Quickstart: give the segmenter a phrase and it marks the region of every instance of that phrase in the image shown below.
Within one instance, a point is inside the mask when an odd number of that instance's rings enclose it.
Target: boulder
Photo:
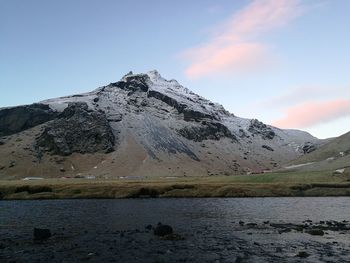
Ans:
[[[307,233],[311,235],[315,235],[322,236],[324,235],[324,231],[320,229],[310,229],[312,230],[308,230]]]
[[[310,153],[316,150],[317,149],[315,145],[314,144],[310,142],[306,142],[302,147],[302,149],[304,154]]]
[[[167,225],[163,225],[162,223],[158,223],[158,224],[154,229],[154,235],[159,236],[164,236],[169,235],[173,233],[173,230],[171,226]]]
[[[51,231],[49,229],[35,228],[34,228],[33,232],[33,236],[34,240],[41,241],[41,240],[45,240],[51,237],[52,235],[51,236]]]
[[[310,256],[307,252],[303,251],[302,251],[298,252],[299,253],[295,256],[297,257],[304,258],[306,258]]]

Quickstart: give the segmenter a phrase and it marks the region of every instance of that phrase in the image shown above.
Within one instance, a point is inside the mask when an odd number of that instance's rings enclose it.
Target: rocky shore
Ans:
[[[62,227],[49,229],[34,229],[33,233],[13,235],[9,232],[2,233],[0,240],[0,262],[137,262],[292,262],[349,262],[350,258],[350,226],[349,221],[325,221],[313,222],[310,218],[298,224],[267,221],[261,222],[248,222],[240,221],[230,222],[230,229],[222,229],[221,223],[202,225],[193,227],[173,226],[158,224],[146,224],[140,228],[116,230],[107,225],[103,231],[89,227],[74,229]]]

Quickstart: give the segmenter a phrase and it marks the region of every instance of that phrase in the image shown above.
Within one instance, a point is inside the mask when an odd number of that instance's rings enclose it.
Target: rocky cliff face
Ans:
[[[68,103],[68,107],[52,121],[46,125],[44,130],[36,140],[36,144],[40,151],[48,152],[52,154],[63,155],[69,155],[73,153],[83,153],[81,154],[100,152],[107,153],[113,151],[113,147],[115,143],[115,137],[105,115],[101,112],[97,111],[90,111],[86,103],[82,102]]]
[[[14,134],[33,127],[53,119],[57,116],[57,112],[51,109],[48,105],[42,104],[36,103],[38,104],[27,105],[10,108],[0,109],[0,136],[4,136]]]
[[[130,72],[119,81],[99,88],[92,92],[43,101],[37,104],[0,109],[0,133],[2,137],[0,147],[0,177],[5,178],[32,176],[85,176],[92,175],[105,178],[132,176],[145,176],[230,175],[271,169],[304,154],[306,142],[310,149],[319,141],[306,132],[290,130],[282,130],[265,124],[257,120],[240,118],[226,111],[221,105],[212,102],[192,92],[174,80],[164,80],[156,70],[143,74],[134,74]]]

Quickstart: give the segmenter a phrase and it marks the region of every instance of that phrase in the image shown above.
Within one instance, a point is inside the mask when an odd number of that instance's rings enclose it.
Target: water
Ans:
[[[264,222],[301,224],[307,218],[315,222],[330,220],[341,221],[350,219],[350,197],[298,198],[245,198],[155,199],[87,200],[48,200],[26,201],[0,201],[0,243],[7,248],[0,249],[0,260],[15,260],[24,262],[30,259],[45,259],[54,262],[75,262],[83,260],[95,261],[146,262],[191,261],[206,262],[240,262],[296,262],[300,259],[294,256],[300,251],[306,249],[310,255],[305,262],[325,262],[335,260],[350,261],[350,241],[349,231],[338,233],[331,231],[321,238],[293,231],[289,233],[278,234],[277,230],[265,225]],[[170,224],[185,240],[173,241],[161,240],[144,229],[147,224],[155,225],[159,222]],[[55,235],[42,245],[32,241],[32,232],[34,227],[49,228]],[[256,227],[239,226],[238,221],[257,223]],[[290,247],[293,243],[295,248]]]

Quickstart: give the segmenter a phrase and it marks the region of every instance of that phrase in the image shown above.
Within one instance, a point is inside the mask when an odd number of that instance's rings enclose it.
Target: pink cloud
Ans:
[[[322,123],[331,121],[341,117],[350,115],[350,99],[338,99],[334,100],[321,102],[308,102],[294,106],[286,110],[286,115],[284,118],[274,121],[272,125],[282,128],[303,128],[310,127]]]
[[[268,52],[267,46],[255,39],[260,35],[279,27],[286,25],[291,19],[300,14],[299,0],[254,0],[248,5],[236,13],[227,21],[221,26],[215,29],[213,36],[206,42],[196,47],[190,49],[184,52],[184,58],[189,61],[189,65],[186,70],[186,75],[191,78],[195,78],[225,72],[233,72],[253,69],[270,62]]]
[[[350,86],[339,86],[309,85],[311,84],[293,88],[287,88],[285,92],[275,97],[269,98],[264,101],[260,102],[254,106],[264,107],[285,108],[286,106],[293,105],[307,101],[311,100],[315,100],[315,98],[323,100],[329,99],[335,99],[339,97],[339,94],[342,94],[342,97],[346,97],[346,98],[350,97]]]
[[[264,47],[256,43],[241,43],[243,44],[238,44],[224,47],[212,53],[212,55],[208,57],[204,57],[193,63],[186,71],[187,76],[192,78],[196,78],[205,75],[214,74],[233,71],[243,71],[253,69],[258,67],[260,62],[265,55]]]

